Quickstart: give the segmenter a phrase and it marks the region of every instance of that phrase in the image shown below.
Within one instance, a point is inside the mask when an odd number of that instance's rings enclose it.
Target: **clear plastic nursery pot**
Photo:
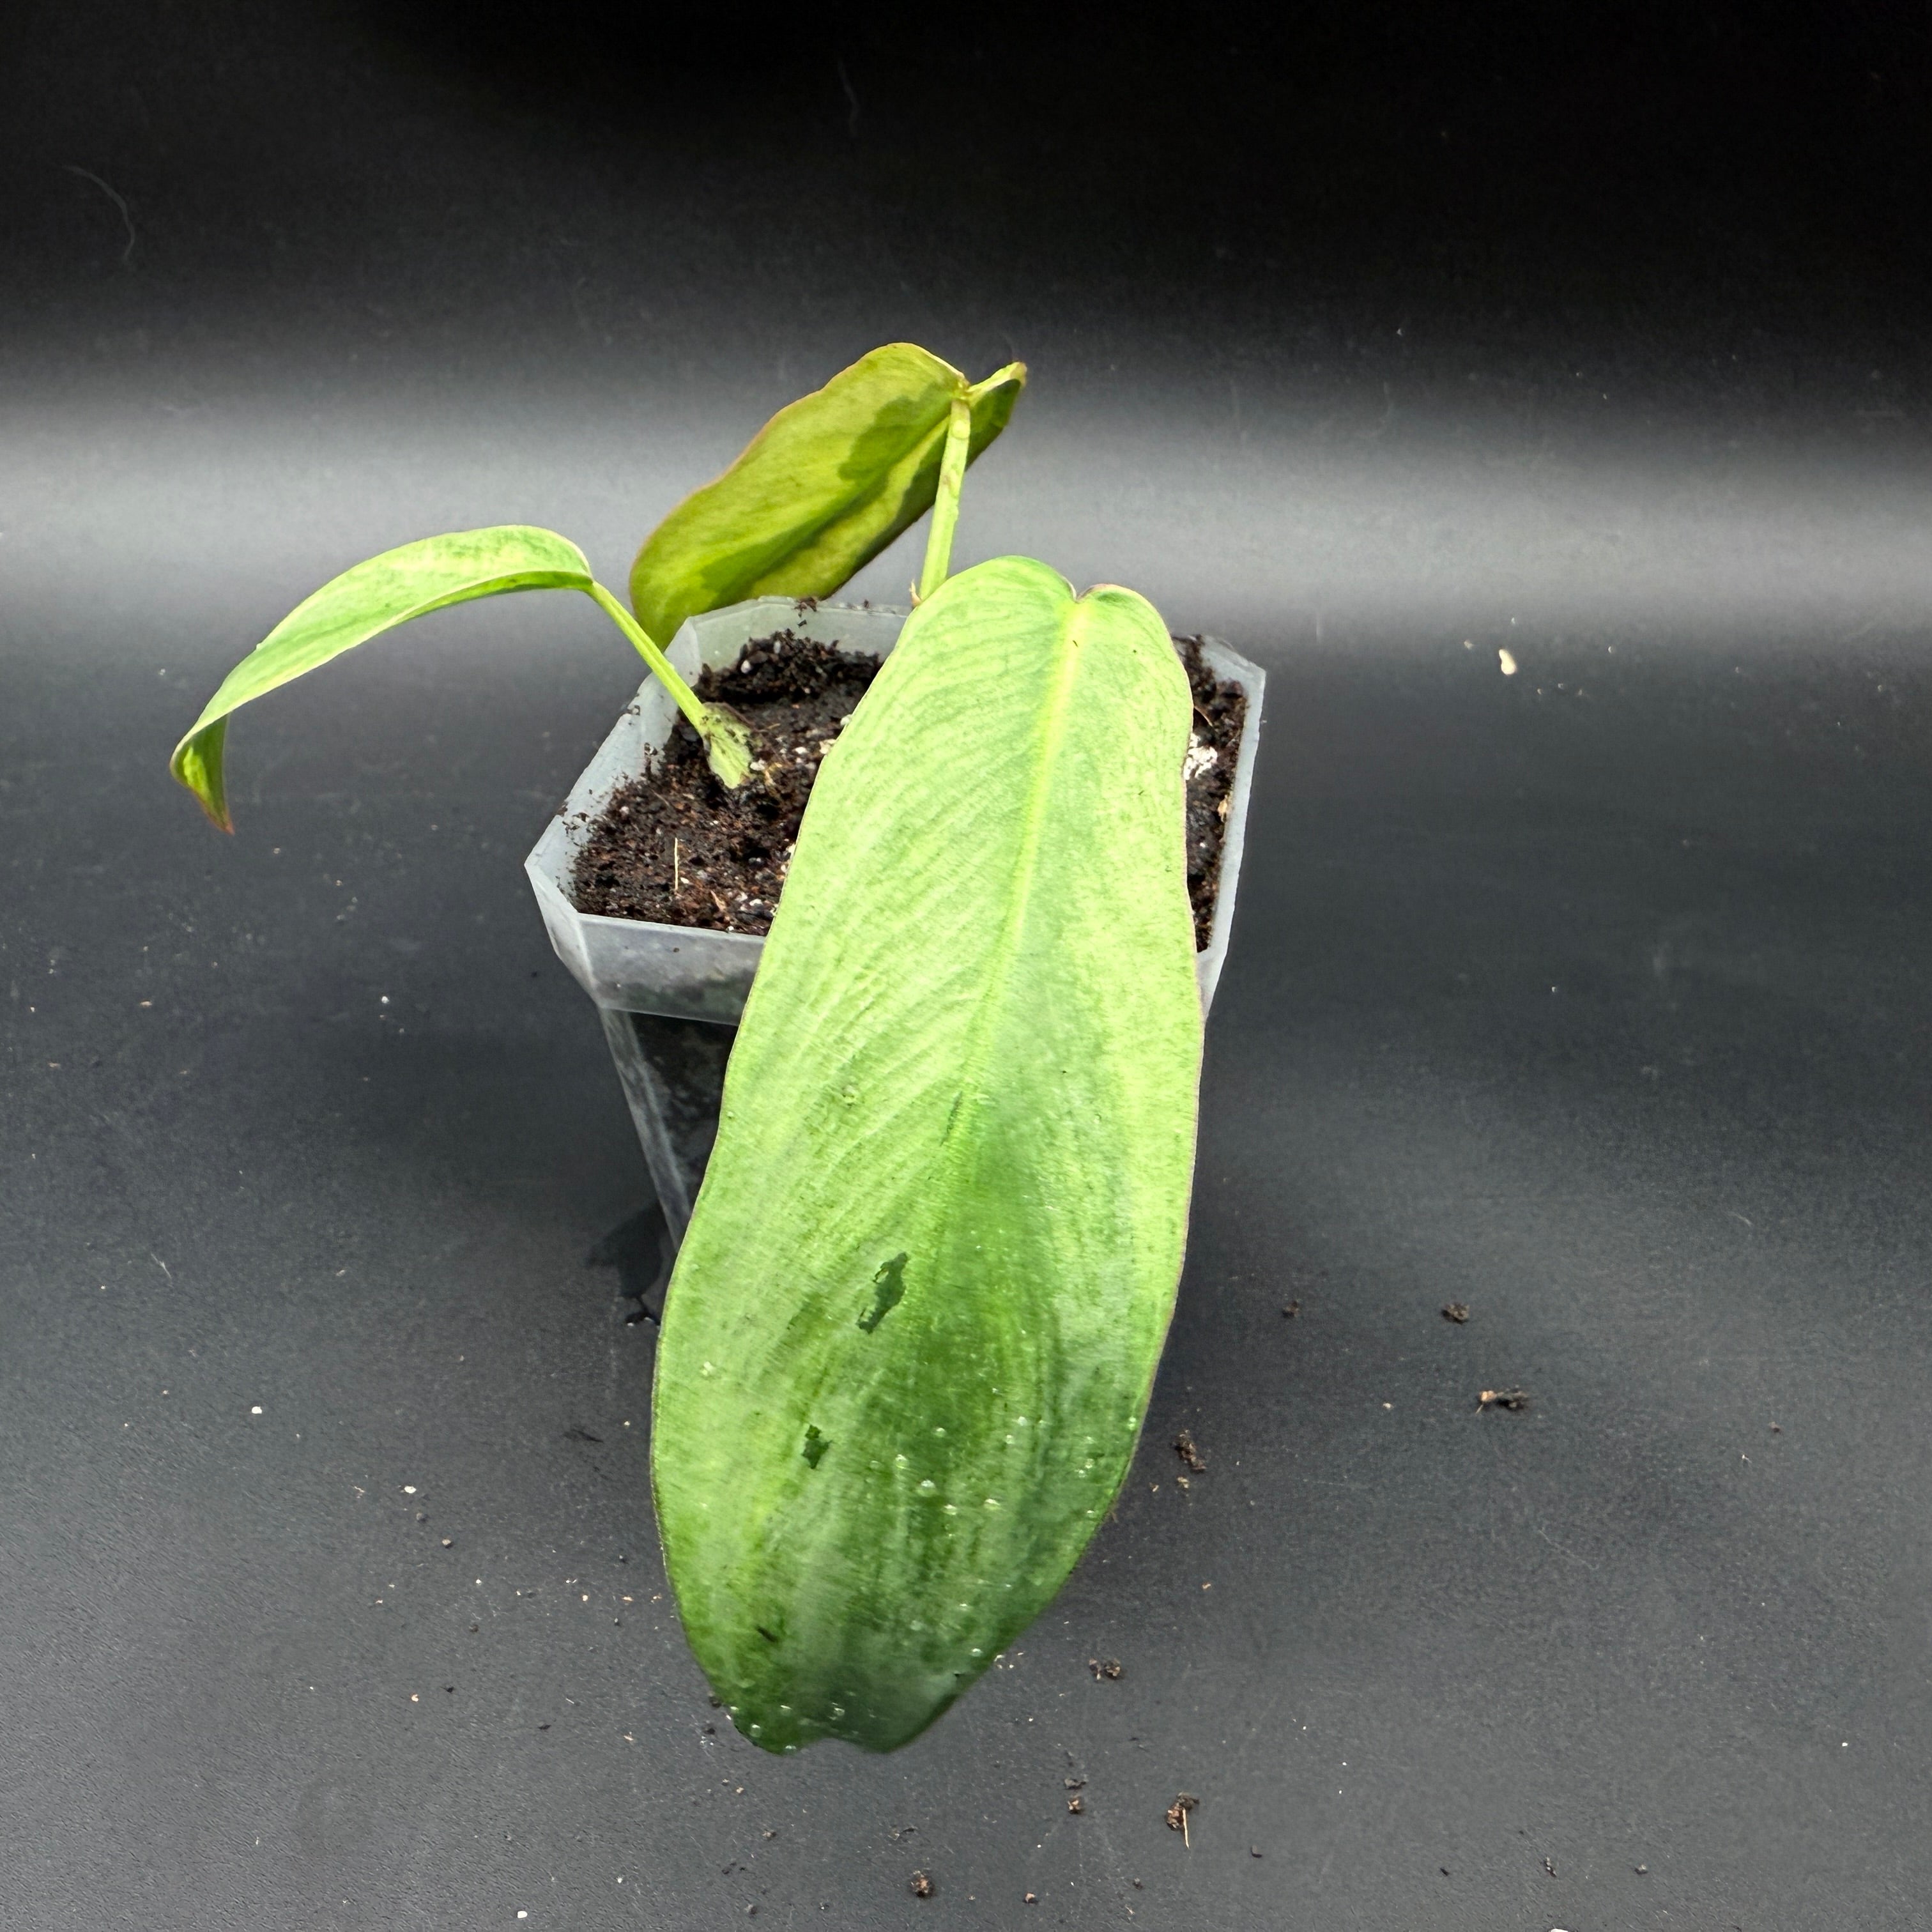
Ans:
[[[717,1130],[725,1064],[764,942],[757,936],[584,914],[572,904],[570,882],[579,847],[617,786],[640,775],[668,736],[678,714],[663,686],[648,677],[525,861],[555,951],[598,1007],[672,1241],[682,1237]],[[784,629],[853,652],[885,656],[893,648],[908,611],[880,606],[802,605],[790,598],[769,596],[718,610],[686,621],[667,653],[681,674],[694,681],[702,668],[733,662],[747,642]],[[1223,643],[1204,639],[1202,655],[1217,677],[1240,686],[1248,702],[1231,792],[1210,944],[1196,956],[1203,1012],[1210,1006],[1228,944],[1243,852],[1246,818],[1262,717],[1264,674]]]

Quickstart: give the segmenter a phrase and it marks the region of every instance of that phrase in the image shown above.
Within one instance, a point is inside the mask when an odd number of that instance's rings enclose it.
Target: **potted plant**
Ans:
[[[764,916],[716,920],[689,843],[684,848],[687,903],[646,918],[638,898],[598,889],[600,843],[662,761],[681,715],[661,683],[647,678],[530,854],[524,866],[556,952],[597,1006],[656,1190],[670,1264],[701,1183],[717,1125],[726,1058],[763,950]],[[1190,640],[1192,675],[1203,704],[1203,742],[1190,748],[1190,889],[1199,917],[1196,962],[1204,1013],[1210,1008],[1228,946],[1264,680],[1260,670],[1217,639]],[[689,681],[728,689],[742,684],[736,668],[778,640],[882,660],[895,646],[908,610],[768,596],[688,618],[667,655]],[[632,850],[619,856],[635,864],[642,826],[625,826]],[[672,882],[664,848],[657,855],[660,885]]]
[[[1054,1596],[1125,1479],[1178,1284],[1191,1182],[1202,1016],[1224,955],[1260,711],[1260,674],[1218,646],[1180,651],[1144,598],[1108,585],[1080,596],[1045,564],[1011,556],[949,574],[964,471],[1007,421],[1024,377],[1018,364],[977,383],[910,345],[890,346],[778,415],[727,472],[676,508],[640,550],[626,612],[563,538],[520,526],[430,539],[360,565],[305,601],[231,674],[174,754],[174,770],[224,826],[224,725],[238,706],[424,610],[512,589],[574,588],[593,596],[645,658],[653,674],[532,855],[530,870],[557,950],[602,1007],[660,1189],[698,1178],[662,1317],[653,1388],[652,1482],[667,1565],[692,1647],[739,1728],[774,1750],[833,1736],[890,1750],[931,1724]],[[626,920],[584,909],[583,853],[595,830],[669,797],[676,778],[694,828],[734,816],[752,829],[712,847],[753,871],[727,896],[670,836],[668,920]],[[817,604],[931,506],[933,524],[910,614]],[[770,668],[864,682],[850,710],[800,735],[792,698],[772,718],[734,704]]]

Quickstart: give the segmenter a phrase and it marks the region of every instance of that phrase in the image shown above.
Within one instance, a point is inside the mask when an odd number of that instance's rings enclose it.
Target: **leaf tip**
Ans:
[[[194,796],[208,820],[217,829],[232,836],[236,830],[226,796],[224,771],[226,718],[190,732],[178,746],[170,761],[170,774]]]
[[[1024,387],[1028,377],[1028,368],[1025,362],[1016,360],[998,369],[979,382],[970,386],[967,392],[970,396],[976,398],[1000,388],[1010,388],[1018,389]]]

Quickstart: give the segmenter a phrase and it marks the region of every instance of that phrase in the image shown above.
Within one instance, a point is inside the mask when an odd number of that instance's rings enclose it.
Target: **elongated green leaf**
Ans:
[[[644,542],[629,580],[633,609],[646,632],[667,645],[686,616],[756,596],[824,596],[834,591],[926,511],[933,501],[952,397],[967,393],[974,405],[970,456],[976,457],[1006,425],[1025,380],[1024,364],[1014,364],[973,386],[951,365],[913,344],[895,344],[876,350],[772,418],[727,471],[679,504]]]
[[[668,1294],[656,1369],[652,1458],[661,1532],[686,1629],[699,1660],[742,1730],[775,1750],[834,1735],[878,1750],[903,1744],[941,1712],[1052,1598],[1125,1478],[1172,1305],[1185,1240],[1202,1026],[1185,876],[1182,767],[1191,719],[1188,685],[1157,613],[1133,592],[1105,586],[1079,598],[1043,564],[1009,557],[952,577],[920,608],[820,772],[729,1066],[720,1131]]]
[[[589,590],[593,583],[588,562],[574,544],[550,531],[530,526],[506,525],[432,537],[384,553],[338,576],[297,606],[231,671],[172,756],[170,770],[198,797],[211,819],[224,830],[234,830],[226,800],[224,768],[226,719],[235,710],[398,624],[448,604],[506,592],[548,587]]]

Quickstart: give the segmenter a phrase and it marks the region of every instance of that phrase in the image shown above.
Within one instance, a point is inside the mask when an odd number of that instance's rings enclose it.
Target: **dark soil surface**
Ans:
[[[1194,704],[1194,728],[1188,763],[1186,808],[1188,886],[1195,918],[1197,950],[1206,949],[1211,935],[1226,824],[1247,699],[1237,686],[1216,680],[1202,658],[1201,638],[1174,640],[1189,675]]]
[[[878,670],[878,659],[800,638],[789,629],[750,643],[732,668],[705,670],[695,688],[706,702],[728,702],[752,728],[768,777],[729,791],[712,776],[696,733],[681,716],[653,768],[616,790],[580,850],[573,878],[574,903],[583,912],[760,935],[768,930],[818,765]]]
[[[752,728],[770,780],[729,792],[712,776],[696,734],[681,717],[652,770],[618,788],[590,830],[574,864],[572,898],[580,912],[761,935],[768,931],[817,767],[878,670],[879,660],[800,638],[788,629],[751,642],[734,667],[705,670],[696,688],[706,702],[728,702]],[[1246,700],[1237,686],[1218,682],[1202,662],[1198,638],[1175,640],[1190,677],[1196,712],[1186,785],[1188,878],[1199,948],[1211,932],[1226,818]]]

